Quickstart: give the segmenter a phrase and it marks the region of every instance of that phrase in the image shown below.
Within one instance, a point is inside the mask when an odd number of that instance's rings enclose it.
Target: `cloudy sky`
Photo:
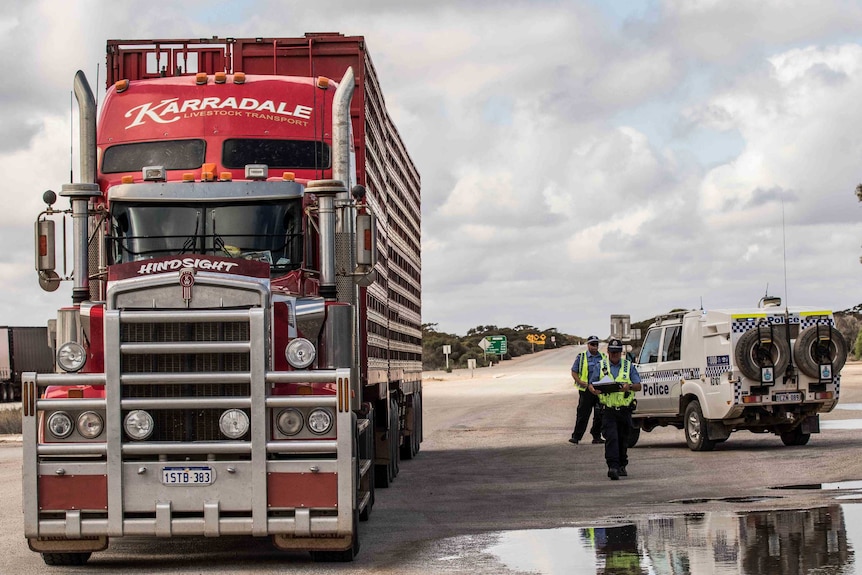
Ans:
[[[0,7],[0,48],[6,80],[0,86],[0,167],[4,176],[0,217],[0,325],[42,325],[70,300],[70,285],[50,295],[39,290],[33,266],[33,222],[42,208],[41,193],[70,181],[70,92],[75,71],[82,68],[95,86],[98,65],[103,78],[106,39],[287,36],[327,30],[366,37],[391,113],[422,176],[423,321],[458,335],[478,325],[553,327],[567,333],[608,335],[610,314],[630,314],[634,322],[677,308],[752,306],[767,290],[792,304],[845,309],[861,302],[862,208],[853,191],[862,180],[862,3],[849,0],[654,0],[437,0],[428,3],[399,0],[231,1],[5,0]]]

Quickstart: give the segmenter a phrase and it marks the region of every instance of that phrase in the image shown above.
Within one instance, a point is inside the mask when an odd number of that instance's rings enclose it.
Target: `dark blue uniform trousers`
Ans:
[[[605,439],[605,458],[609,469],[618,469],[627,465],[628,461],[627,453],[629,437],[632,424],[631,409],[627,407],[618,409],[602,406],[602,433]]]

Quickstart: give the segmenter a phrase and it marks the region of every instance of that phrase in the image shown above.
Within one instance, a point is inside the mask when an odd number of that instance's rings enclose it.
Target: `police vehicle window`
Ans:
[[[163,166],[169,170],[187,170],[200,168],[204,162],[206,145],[204,140],[179,140],[175,141],[143,142],[125,144],[120,144],[107,148],[103,154],[102,167],[102,173],[139,172],[146,166]]]
[[[672,326],[665,329],[662,352],[663,361],[677,361],[681,359],[681,326]]]
[[[235,169],[242,168],[249,164],[265,164],[271,168],[307,169],[330,168],[330,148],[326,143],[314,141],[262,139],[229,139],[224,142],[222,161],[225,167]]]
[[[641,350],[638,362],[640,364],[653,363],[658,362],[659,342],[660,344],[661,329],[651,329],[648,333]]]

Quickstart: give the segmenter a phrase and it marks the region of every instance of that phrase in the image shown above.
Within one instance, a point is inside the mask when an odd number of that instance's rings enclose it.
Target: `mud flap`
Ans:
[[[69,539],[58,537],[28,538],[28,544],[30,549],[35,552],[44,553],[73,553],[96,552],[105,550],[108,546],[108,538],[105,536],[96,536],[92,537],[86,537],[79,539]]]
[[[728,439],[732,430],[720,421],[707,420],[707,436],[709,440],[718,441]]]
[[[820,433],[819,414],[815,414],[817,415],[812,415],[805,418],[800,425],[802,432],[807,434],[816,433]]]

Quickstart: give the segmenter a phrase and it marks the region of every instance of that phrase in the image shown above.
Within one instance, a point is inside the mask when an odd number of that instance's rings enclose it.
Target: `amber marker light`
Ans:
[[[319,76],[317,79],[317,87],[322,89],[326,89],[329,87],[331,80],[328,78],[323,76]]]
[[[214,80],[216,84],[223,84],[226,82],[227,76],[225,72],[216,72],[214,76]]]
[[[281,178],[285,181],[294,181],[295,179],[295,173],[293,172],[284,172]]]
[[[182,177],[182,181],[185,182],[193,182],[195,181],[194,174],[192,173],[184,173]]]
[[[115,82],[115,89],[117,93],[121,93],[125,91],[129,88],[130,83],[128,79],[123,79]]]
[[[234,78],[233,80],[235,84],[244,84],[246,80],[246,76],[244,72],[237,72],[234,74]]]
[[[220,181],[232,181],[232,173],[230,172],[221,172],[219,178]]]
[[[202,72],[201,73],[197,73],[195,77],[195,81],[197,85],[202,85],[207,83],[207,74]]]
[[[124,184],[130,184],[134,183],[134,177],[130,175],[126,175],[122,176],[121,181]]]

